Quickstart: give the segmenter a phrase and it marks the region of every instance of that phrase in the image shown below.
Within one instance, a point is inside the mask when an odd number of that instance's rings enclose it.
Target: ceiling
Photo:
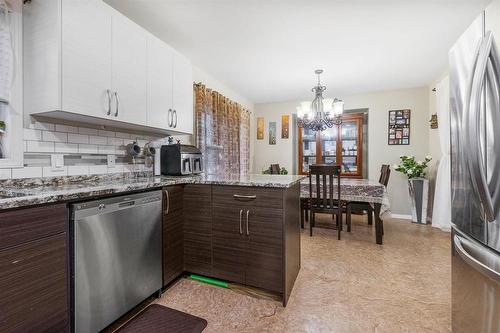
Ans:
[[[327,95],[340,97],[344,95],[385,90],[426,86],[447,69],[447,52],[454,42],[491,0],[203,0],[105,0],[114,7],[190,58],[192,62],[240,94],[256,103],[312,99],[310,89],[315,83],[314,69],[319,68],[325,69],[321,80],[327,87]]]

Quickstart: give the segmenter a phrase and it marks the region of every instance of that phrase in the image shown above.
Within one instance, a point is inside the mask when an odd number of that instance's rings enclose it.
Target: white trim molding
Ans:
[[[391,217],[391,218],[398,219],[405,219],[412,220],[412,215],[402,214],[393,214],[392,212]]]

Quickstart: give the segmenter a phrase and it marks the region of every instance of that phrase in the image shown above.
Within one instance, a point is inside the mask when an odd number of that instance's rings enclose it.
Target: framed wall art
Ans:
[[[276,122],[269,122],[269,144],[272,145],[276,145]]]
[[[284,139],[288,139],[289,137],[289,115],[282,115],[281,132],[281,138]]]
[[[401,110],[390,110],[389,113],[388,136],[388,145],[410,145],[410,118],[411,110],[407,109]]]
[[[264,138],[264,118],[262,117],[257,117],[257,140],[263,140]]]

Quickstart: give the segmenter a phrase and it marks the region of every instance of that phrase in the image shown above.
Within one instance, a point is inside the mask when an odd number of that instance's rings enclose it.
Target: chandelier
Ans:
[[[326,87],[321,85],[320,76],[324,70],[319,69],[314,72],[318,77],[318,85],[312,88],[312,92],[316,95],[312,102],[302,102],[297,108],[297,123],[298,127],[309,129],[316,131],[322,131],[342,123],[342,119],[341,117],[344,110],[344,102],[339,99],[324,98],[323,93],[326,89]]]

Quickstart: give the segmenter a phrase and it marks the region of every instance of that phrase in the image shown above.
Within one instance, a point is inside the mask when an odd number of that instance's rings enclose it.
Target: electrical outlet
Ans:
[[[107,155],[107,164],[108,168],[113,168],[115,167],[116,157],[115,155]]]
[[[52,154],[51,157],[51,167],[53,170],[57,170],[65,168],[64,167],[64,155],[62,154]]]

